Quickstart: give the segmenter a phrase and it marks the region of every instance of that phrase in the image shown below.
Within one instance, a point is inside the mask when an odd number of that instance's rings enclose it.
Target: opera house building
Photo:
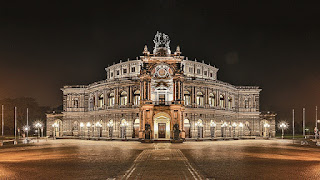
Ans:
[[[63,95],[63,110],[60,114],[54,112],[47,115],[47,135],[57,137],[67,137],[112,139],[153,140],[222,139],[232,138],[269,137],[275,137],[275,113],[261,113],[260,109],[259,98],[261,90],[258,86],[238,86],[217,80],[218,67],[186,58],[182,54],[179,46],[175,48],[175,52],[171,52],[169,35],[157,32],[154,39],[154,46],[151,53],[145,45],[142,56],[133,60],[121,61],[106,68],[106,79],[87,85],[68,85],[61,88]]]

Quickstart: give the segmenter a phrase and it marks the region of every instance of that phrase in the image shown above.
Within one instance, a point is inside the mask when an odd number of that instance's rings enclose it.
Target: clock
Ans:
[[[170,76],[169,71],[169,67],[165,65],[158,65],[155,69],[155,77],[162,78],[166,78]]]

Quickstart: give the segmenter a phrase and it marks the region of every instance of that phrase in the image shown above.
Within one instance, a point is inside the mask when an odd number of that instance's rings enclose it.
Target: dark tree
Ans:
[[[7,136],[14,135],[14,107],[17,107],[17,128],[23,129],[22,128],[23,126],[27,124],[27,107],[29,110],[29,125],[31,128],[31,134],[34,129],[33,128],[33,122],[37,120],[38,120],[42,121],[45,126],[45,121],[46,117],[45,113],[49,110],[49,107],[44,107],[39,105],[34,98],[22,97],[20,98],[16,98],[14,99],[8,98],[0,100],[0,106],[4,104],[4,134]],[[0,117],[2,118],[1,115],[0,113]]]

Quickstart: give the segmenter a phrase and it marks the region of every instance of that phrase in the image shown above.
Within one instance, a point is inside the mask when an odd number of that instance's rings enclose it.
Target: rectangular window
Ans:
[[[207,71],[204,71],[204,75],[207,76]]]
[[[113,77],[113,71],[110,76]]]
[[[197,69],[197,74],[200,74],[200,69]]]
[[[117,75],[119,75],[119,70],[115,71],[117,72]]]
[[[210,73],[210,77],[213,77],[213,73]]]
[[[189,67],[189,72],[192,73],[193,73],[193,68]]]
[[[126,74],[127,73],[127,69],[123,69],[123,74]]]
[[[131,70],[131,72],[135,72],[135,67],[132,67]]]

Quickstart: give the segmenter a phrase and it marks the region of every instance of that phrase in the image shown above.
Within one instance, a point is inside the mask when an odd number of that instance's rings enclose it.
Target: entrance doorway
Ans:
[[[170,119],[171,119],[170,115],[164,112],[160,112],[156,114],[155,114],[153,118],[154,118],[154,124],[153,129],[154,127],[152,134],[153,132],[153,137],[156,139],[160,138],[163,139],[170,139]]]
[[[159,123],[158,126],[158,138],[165,138],[166,136],[165,137],[166,133],[166,123]]]

